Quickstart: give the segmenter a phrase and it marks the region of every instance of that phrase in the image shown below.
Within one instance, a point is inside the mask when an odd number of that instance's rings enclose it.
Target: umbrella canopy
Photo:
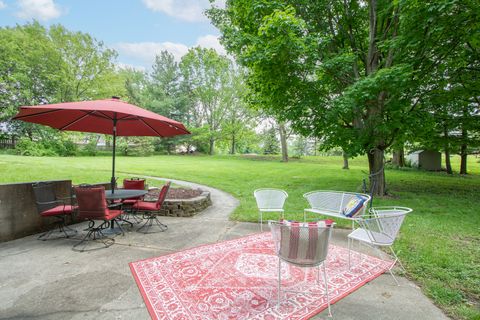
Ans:
[[[13,119],[45,125],[61,130],[87,132],[113,135],[112,191],[115,183],[115,154],[116,136],[150,136],[169,137],[191,133],[181,123],[125,102],[117,98],[110,99],[62,103],[20,107],[20,111]]]
[[[105,134],[114,134],[114,128],[116,128],[116,136],[153,136],[168,137],[190,133],[183,124],[174,120],[170,119],[115,98],[110,99],[62,103],[20,107],[20,111],[13,119],[45,125],[61,130],[87,132]]]

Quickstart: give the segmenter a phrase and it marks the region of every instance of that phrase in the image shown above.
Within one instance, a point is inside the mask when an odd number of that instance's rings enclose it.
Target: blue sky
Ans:
[[[0,0],[0,27],[26,23],[35,19],[44,25],[61,24],[70,30],[75,31],[87,32],[119,53],[118,64],[139,68],[149,69],[156,54],[163,50],[168,50],[178,59],[187,52],[188,48],[199,45],[204,47],[213,48],[223,54],[225,53],[218,41],[219,33],[202,13],[209,5],[209,0]],[[218,5],[222,5],[222,1],[218,1]]]

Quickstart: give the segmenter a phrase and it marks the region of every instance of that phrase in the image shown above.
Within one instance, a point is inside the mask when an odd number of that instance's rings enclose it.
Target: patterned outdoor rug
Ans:
[[[323,280],[316,284],[316,268],[298,268],[282,263],[282,290],[294,290],[306,293],[283,293],[286,300],[277,308],[277,281],[278,259],[274,253],[272,237],[270,233],[262,233],[229,241],[198,247],[167,255],[130,263],[130,267],[152,319],[308,319],[327,307],[323,289]],[[352,268],[348,270],[348,249],[331,245],[329,249],[327,265],[327,273],[331,303],[339,300],[386,271],[391,262],[386,262],[370,256],[356,253],[352,254]]]

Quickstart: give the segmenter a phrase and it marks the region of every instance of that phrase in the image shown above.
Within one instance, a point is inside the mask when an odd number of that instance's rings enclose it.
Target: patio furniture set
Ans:
[[[88,221],[88,225],[82,238],[72,247],[76,251],[86,251],[77,249],[86,242],[98,240],[103,243],[104,247],[110,247],[116,240],[106,235],[115,234],[125,234],[122,225],[127,224],[131,226],[139,225],[136,231],[143,233],[151,233],[152,227],[157,227],[160,232],[166,231],[168,227],[159,221],[157,216],[163,204],[170,187],[169,181],[162,188],[156,202],[149,202],[143,201],[143,196],[148,193],[145,189],[145,179],[135,178],[123,180],[123,189],[105,190],[105,186],[99,186],[84,184],[73,187],[72,196],[68,198],[58,198],[51,183],[45,182],[39,182],[32,185],[39,214],[43,217],[56,219],[57,229],[52,229],[40,235],[38,240],[48,240],[56,230],[64,235],[62,237],[69,238],[77,234],[77,231],[67,226],[67,216],[76,221]]]
[[[307,214],[312,213],[318,216],[326,216],[333,219],[344,219],[352,221],[352,232],[348,234],[348,268],[351,269],[352,242],[356,241],[374,248],[381,259],[383,254],[379,247],[388,247],[394,259],[388,270],[397,285],[400,285],[391,270],[398,261],[402,269],[404,269],[392,247],[405,217],[412,209],[404,207],[393,206],[389,207],[371,207],[366,209],[372,198],[368,194],[333,191],[313,191],[302,195],[311,207],[304,209],[304,222],[285,220],[284,205],[288,195],[284,190],[274,189],[256,189],[254,193],[260,217],[261,230],[263,230],[263,214],[275,212],[281,215],[280,221],[268,221],[275,245],[275,251],[279,258],[278,267],[278,303],[281,303],[281,266],[283,262],[299,267],[318,267],[317,276],[317,284],[320,280],[320,266],[322,266],[325,295],[327,299],[329,316],[331,315],[327,275],[325,269],[325,263],[328,252],[328,246],[334,224],[333,220],[321,220],[313,222],[307,222]]]

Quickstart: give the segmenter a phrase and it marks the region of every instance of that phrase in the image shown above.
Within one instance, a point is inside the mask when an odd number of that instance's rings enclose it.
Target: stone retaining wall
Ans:
[[[194,216],[197,213],[202,211],[206,208],[212,204],[209,192],[205,191],[199,196],[194,198],[188,199],[166,199],[159,214],[165,216],[188,217]]]

